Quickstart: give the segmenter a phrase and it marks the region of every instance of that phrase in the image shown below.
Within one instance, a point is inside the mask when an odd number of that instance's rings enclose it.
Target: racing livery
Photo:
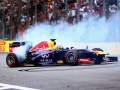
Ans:
[[[6,62],[9,67],[16,67],[20,66],[25,63],[31,64],[35,64],[33,65],[38,66],[44,64],[63,64],[72,65],[70,66],[78,65],[80,63],[84,63],[101,64],[105,59],[105,55],[108,53],[105,53],[102,49],[98,48],[95,48],[91,50],[87,49],[76,49],[73,47],[67,48],[69,47],[65,48],[61,47],[63,46],[57,46],[55,40],[56,39],[51,39],[51,41],[43,41],[39,43],[33,47],[32,48],[32,44],[29,44],[27,47],[26,53],[26,57],[24,58],[18,54],[17,54],[14,52],[15,48],[21,48],[19,47],[24,46],[31,42],[14,42],[11,44],[10,45],[10,52],[6,57]]]

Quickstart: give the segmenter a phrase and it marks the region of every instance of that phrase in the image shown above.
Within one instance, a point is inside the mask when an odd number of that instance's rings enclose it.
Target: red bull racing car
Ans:
[[[61,47],[63,46],[57,46],[55,40],[56,39],[51,39],[51,41],[47,42],[48,41],[43,41],[39,43],[35,46],[34,47],[28,42],[14,42],[10,44],[10,52],[6,57],[6,62],[9,67],[18,67],[25,63],[30,64],[35,64],[33,65],[38,66],[44,64],[63,64],[72,65],[70,66],[78,65],[80,63],[84,63],[101,64],[104,60],[105,62],[105,56],[106,54],[102,49],[98,48],[93,48],[92,50],[86,49],[76,49],[72,47],[68,48],[69,47],[65,48]],[[27,49],[23,52],[19,52],[20,48],[21,47],[26,47],[23,49]],[[23,57],[23,55],[21,53],[25,53],[24,54],[25,57]],[[16,53],[17,52],[18,52],[20,53]]]

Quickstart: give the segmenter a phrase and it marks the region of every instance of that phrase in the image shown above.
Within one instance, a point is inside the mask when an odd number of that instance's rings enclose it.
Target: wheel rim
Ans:
[[[73,62],[75,59],[73,55],[69,55],[68,58],[69,62]]]
[[[76,58],[73,53],[69,53],[67,57],[67,61],[68,63],[72,63],[76,61]]]
[[[10,55],[7,59],[8,66],[9,65],[13,65],[14,63],[14,58],[11,56]]]

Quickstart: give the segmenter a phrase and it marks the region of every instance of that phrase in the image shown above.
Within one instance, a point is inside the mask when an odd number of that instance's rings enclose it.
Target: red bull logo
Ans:
[[[37,50],[37,49],[44,50],[47,48],[49,48],[48,42],[47,41],[43,41],[41,42],[29,50],[29,52],[31,52]]]

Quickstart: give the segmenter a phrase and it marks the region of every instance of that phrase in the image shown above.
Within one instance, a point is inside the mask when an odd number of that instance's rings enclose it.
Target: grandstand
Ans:
[[[13,39],[18,32],[20,32],[21,37],[22,36],[24,32],[24,30],[37,22],[37,23],[41,23],[46,22],[47,24],[51,24],[55,22],[56,24],[61,20],[65,21],[71,24],[74,24],[78,22],[88,20],[90,17],[90,15],[94,16],[96,20],[104,16],[107,18],[105,19],[110,19],[111,16],[115,14],[119,7],[119,0],[0,0],[0,38],[2,39],[4,38]]]

